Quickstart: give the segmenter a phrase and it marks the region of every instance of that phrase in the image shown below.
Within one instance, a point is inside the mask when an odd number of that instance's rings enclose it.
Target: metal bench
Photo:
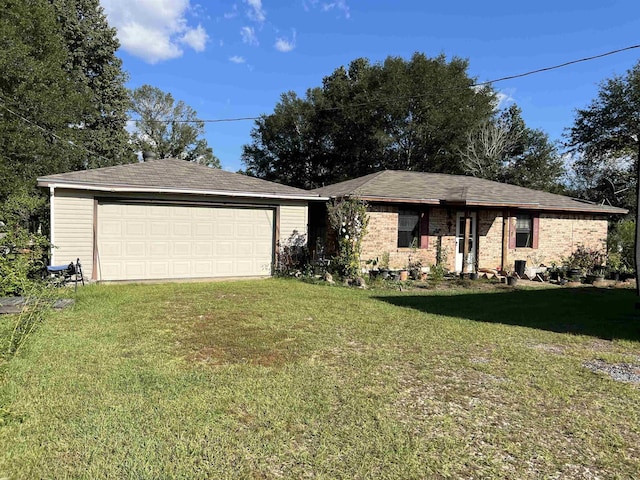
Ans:
[[[50,275],[54,284],[57,286],[64,286],[73,281],[76,291],[78,282],[81,282],[84,286],[84,279],[81,264],[79,258],[77,258],[76,262],[71,262],[67,265],[51,266],[47,266],[47,271]]]

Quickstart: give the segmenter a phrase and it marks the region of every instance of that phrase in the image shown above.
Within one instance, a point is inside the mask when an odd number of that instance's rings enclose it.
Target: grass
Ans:
[[[623,290],[578,289],[409,291],[357,290],[276,279],[230,283],[89,286],[78,290],[75,308],[52,314],[1,369],[0,404],[0,477],[19,478],[529,478],[637,478],[640,474],[640,390],[637,384],[618,382],[584,368],[583,363],[595,360],[640,366],[640,320],[634,311],[635,293]],[[9,317],[0,317],[0,334],[8,331]]]

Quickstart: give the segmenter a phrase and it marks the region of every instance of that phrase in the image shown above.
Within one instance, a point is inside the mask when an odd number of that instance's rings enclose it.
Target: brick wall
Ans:
[[[368,233],[362,244],[362,261],[375,258],[381,259],[384,252],[389,252],[391,268],[404,268],[414,258],[421,260],[424,265],[435,265],[438,241],[440,242],[447,258],[447,267],[451,270],[455,270],[455,259],[456,209],[433,207],[429,208],[429,239],[427,248],[397,248],[398,207],[386,205],[370,205],[369,210],[369,222]],[[549,264],[553,261],[560,263],[563,257],[567,257],[580,244],[596,249],[604,249],[606,244],[607,228],[607,217],[591,215],[559,213],[541,213],[539,217],[539,239],[538,248],[517,248],[508,250],[506,270],[513,270],[515,260],[526,260],[528,265]],[[482,268],[496,268],[502,266],[502,241],[503,215],[501,211],[493,210],[482,210],[477,212],[477,223],[479,257],[478,266]]]

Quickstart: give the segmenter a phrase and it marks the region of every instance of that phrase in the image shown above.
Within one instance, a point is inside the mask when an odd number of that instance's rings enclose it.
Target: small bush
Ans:
[[[0,296],[12,296],[23,295],[32,289],[37,284],[41,283],[46,268],[48,249],[50,244],[46,238],[40,234],[30,233],[20,228],[8,231],[5,236],[0,239]]]

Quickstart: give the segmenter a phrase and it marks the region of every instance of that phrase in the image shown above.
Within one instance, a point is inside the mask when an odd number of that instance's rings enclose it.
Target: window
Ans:
[[[399,210],[398,215],[398,241],[397,246],[401,248],[405,247],[418,246],[419,224],[419,214],[417,211]]]
[[[531,248],[533,245],[533,239],[532,216],[529,214],[518,214],[516,221],[516,248]]]

